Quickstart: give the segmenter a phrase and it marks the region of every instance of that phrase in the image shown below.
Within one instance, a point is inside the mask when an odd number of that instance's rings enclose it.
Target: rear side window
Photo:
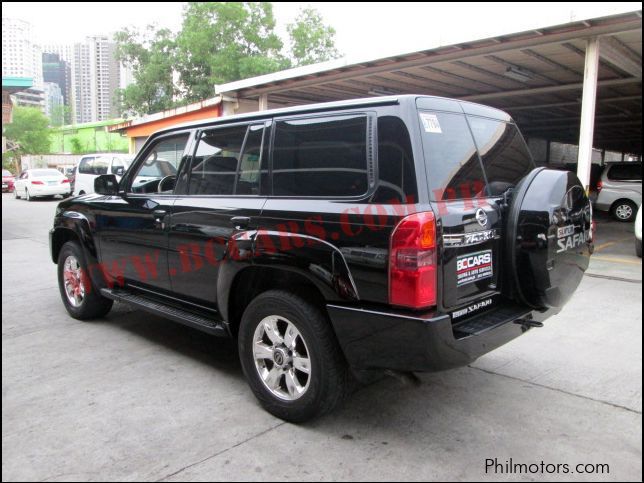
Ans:
[[[394,116],[383,116],[378,118],[378,166],[379,182],[372,201],[378,203],[402,202],[417,203],[417,189],[411,139],[405,123],[399,118]]]
[[[247,126],[237,126],[204,132],[200,138],[192,165],[189,184],[189,193],[204,195],[232,195],[234,191],[235,178],[240,156],[246,133]]]
[[[506,122],[472,116],[468,116],[469,123],[478,149],[487,179],[490,194],[493,196],[501,194],[510,187],[514,186],[522,179],[535,167],[528,149],[516,126]]]
[[[344,197],[359,196],[365,194],[368,188],[366,139],[367,135],[367,118],[363,115],[346,115],[304,119],[276,121],[273,156],[273,195],[278,196],[330,197]]]
[[[97,174],[95,173],[94,172],[94,157],[88,157],[86,158],[82,158],[79,164],[78,171],[79,174]]]
[[[608,180],[619,181],[642,181],[642,168],[641,164],[637,163],[638,164],[633,164],[624,164],[614,165],[609,168],[608,175]]]
[[[464,115],[451,113],[419,111],[423,141],[423,150],[427,167],[427,175],[429,180],[430,196],[435,200],[451,200],[481,196],[485,189],[485,184],[482,169],[472,137]]]
[[[267,184],[268,171],[264,168],[266,158],[265,149],[262,149],[265,129],[263,125],[251,125],[248,129],[235,185],[235,195],[260,195],[260,184],[264,191]]]

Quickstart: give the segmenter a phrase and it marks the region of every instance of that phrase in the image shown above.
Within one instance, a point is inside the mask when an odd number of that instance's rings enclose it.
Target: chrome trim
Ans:
[[[478,245],[494,239],[499,239],[500,237],[495,228],[490,230],[487,230],[461,234],[444,234],[442,238],[445,247],[461,247]]]

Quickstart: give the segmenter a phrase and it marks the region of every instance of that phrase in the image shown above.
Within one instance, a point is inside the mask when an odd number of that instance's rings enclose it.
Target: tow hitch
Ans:
[[[518,319],[513,322],[516,324],[521,325],[524,330],[526,330],[530,328],[541,328],[545,325],[541,322],[540,322],[528,319]]]

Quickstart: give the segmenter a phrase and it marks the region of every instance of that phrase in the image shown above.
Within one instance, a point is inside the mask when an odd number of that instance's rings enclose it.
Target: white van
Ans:
[[[107,153],[105,154],[96,154],[84,156],[79,160],[76,171],[73,195],[80,195],[94,193],[94,180],[97,176],[105,174],[114,174],[119,181],[129,166],[133,156],[120,153]]]

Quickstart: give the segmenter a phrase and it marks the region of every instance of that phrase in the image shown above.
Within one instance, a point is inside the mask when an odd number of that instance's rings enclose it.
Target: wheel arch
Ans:
[[[218,299],[221,313],[224,319],[228,322],[230,331],[233,336],[237,335],[241,318],[245,309],[252,300],[262,293],[271,290],[283,290],[300,296],[320,309],[326,316],[326,304],[327,298],[321,289],[311,279],[300,273],[282,268],[261,266],[250,266],[239,271],[230,284],[228,292],[223,297]]]

